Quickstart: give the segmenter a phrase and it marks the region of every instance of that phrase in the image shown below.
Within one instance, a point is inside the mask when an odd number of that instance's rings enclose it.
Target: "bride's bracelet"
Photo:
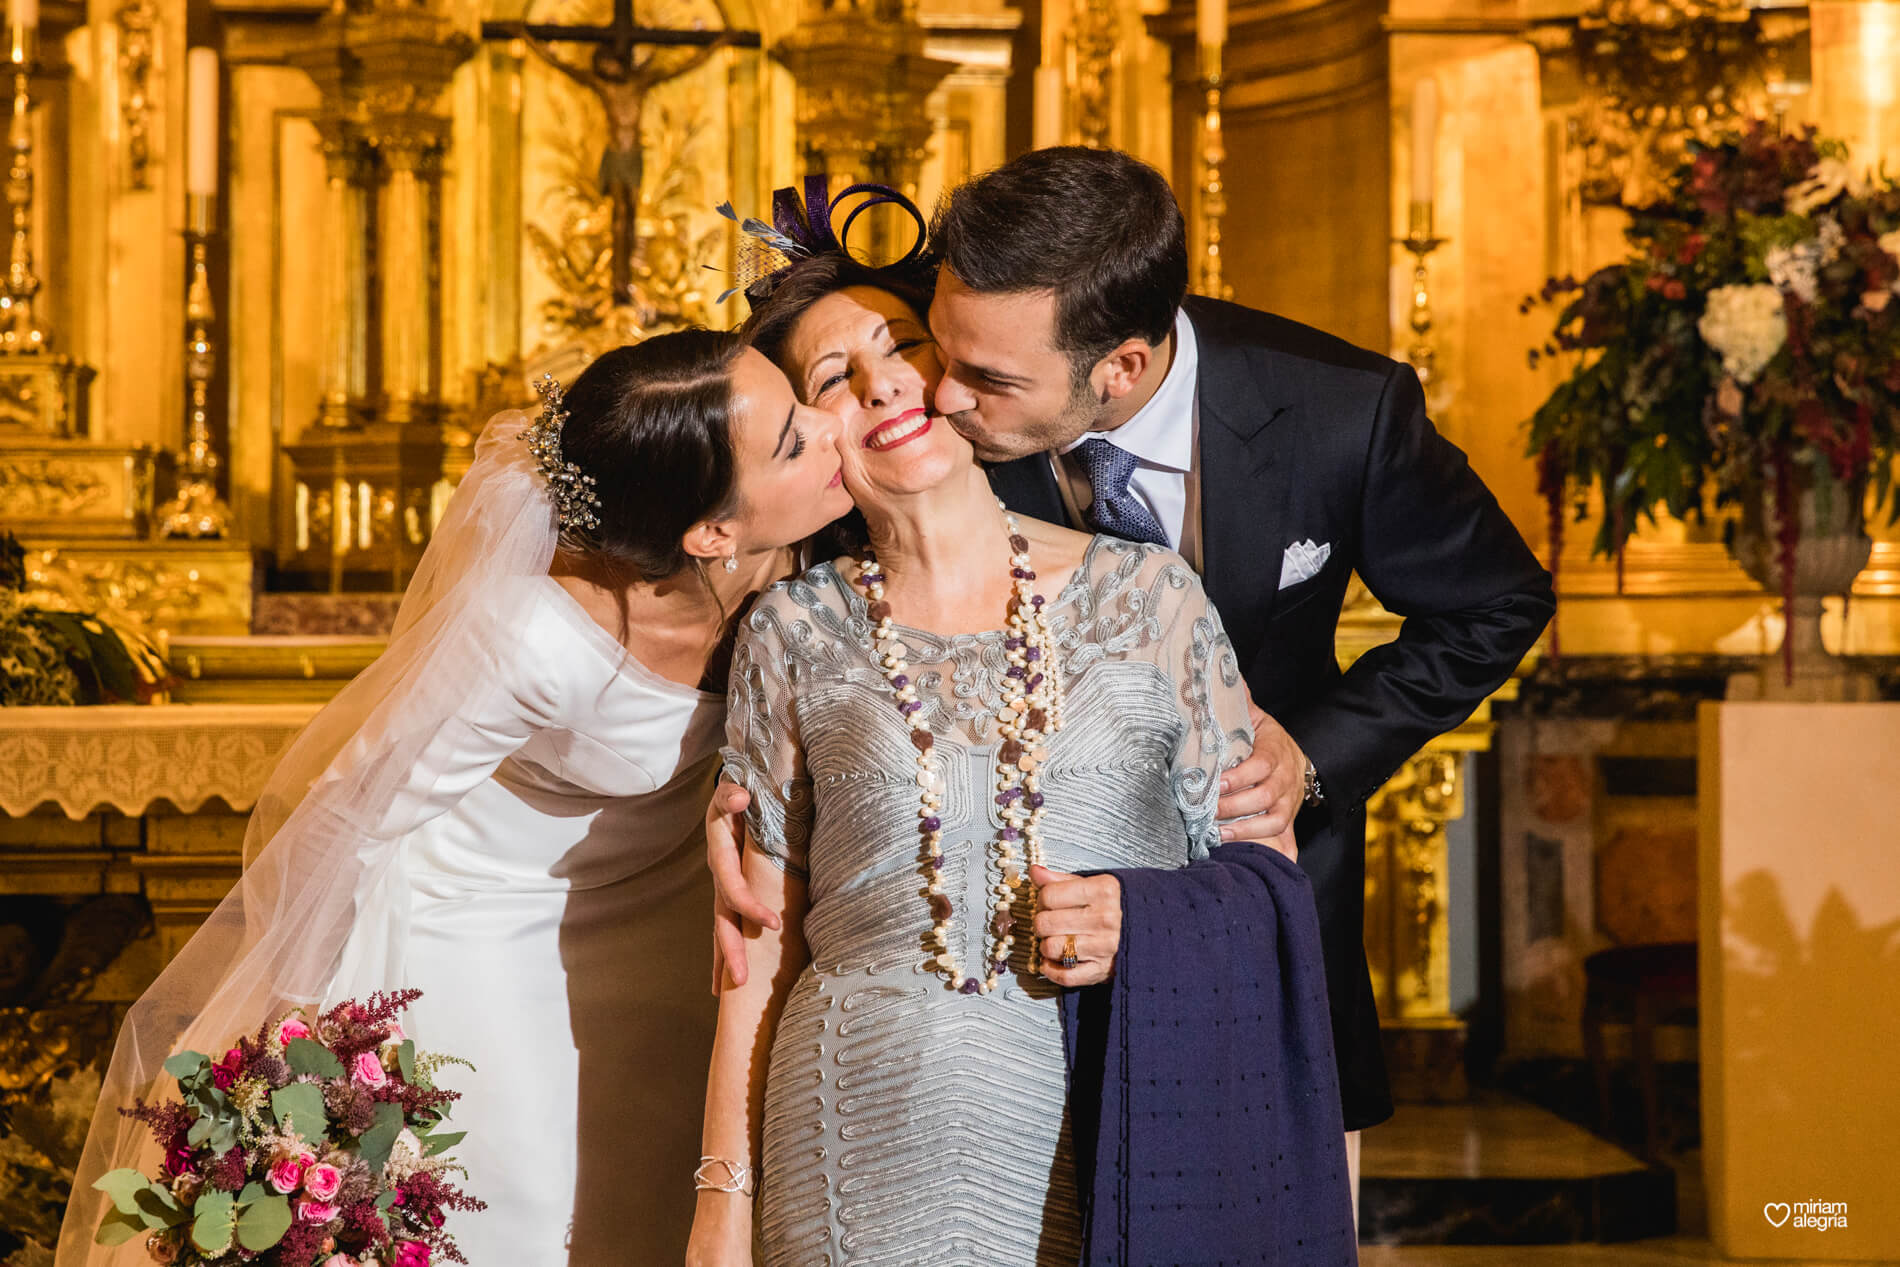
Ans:
[[[722,1158],[702,1156],[693,1175],[695,1191],[717,1191],[752,1196],[755,1189],[755,1174],[751,1167]],[[724,1179],[715,1176],[718,1169],[724,1170]]]

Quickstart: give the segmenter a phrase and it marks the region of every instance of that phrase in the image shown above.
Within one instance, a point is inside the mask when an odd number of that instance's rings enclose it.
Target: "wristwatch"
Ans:
[[[1304,767],[1302,782],[1303,792],[1303,805],[1314,806],[1324,802],[1324,791],[1315,767],[1309,758]]]

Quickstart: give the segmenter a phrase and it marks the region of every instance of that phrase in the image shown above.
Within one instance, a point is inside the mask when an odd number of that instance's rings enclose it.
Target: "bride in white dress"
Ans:
[[[732,335],[690,330],[606,354],[534,420],[510,413],[492,421],[406,596],[388,650],[311,723],[276,771],[249,825],[245,878],[129,1013],[79,1169],[56,1260],[61,1267],[147,1260],[141,1244],[108,1251],[91,1243],[103,1206],[91,1181],[116,1166],[155,1167],[142,1127],[119,1118],[118,1107],[175,1090],[159,1067],[177,1049],[218,1050],[284,1008],[408,986],[425,992],[404,1020],[418,1046],[471,1060],[443,1081],[463,1094],[452,1120],[469,1135],[453,1152],[487,1211],[455,1216],[449,1229],[475,1267],[681,1262],[692,1213],[704,1077],[716,1013],[704,919],[711,897],[699,834],[724,717],[721,645],[747,598],[794,569],[788,548],[846,510],[832,416],[799,405],[783,373]]]

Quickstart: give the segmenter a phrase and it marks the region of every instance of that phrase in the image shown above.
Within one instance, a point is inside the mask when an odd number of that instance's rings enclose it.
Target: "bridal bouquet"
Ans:
[[[444,1229],[446,1212],[486,1208],[447,1179],[453,1165],[444,1153],[465,1135],[439,1130],[457,1093],[437,1088],[432,1075],[455,1058],[420,1053],[395,1019],[421,992],[405,990],[342,1003],[314,1017],[300,1009],[265,1024],[217,1059],[192,1050],[175,1054],[163,1068],[179,1081],[181,1099],[120,1110],[150,1128],[165,1157],[155,1178],[130,1168],[109,1172],[96,1184],[114,1203],[95,1236],[100,1245],[119,1245],[142,1236],[149,1257],[165,1264],[265,1264],[269,1267],[426,1267],[433,1259],[466,1262]]]

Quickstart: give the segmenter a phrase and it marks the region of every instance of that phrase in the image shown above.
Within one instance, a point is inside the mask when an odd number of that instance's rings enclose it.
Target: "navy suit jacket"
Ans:
[[[1325,791],[1325,803],[1302,813],[1296,825],[1301,865],[1313,882],[1320,921],[1346,1128],[1358,1129],[1389,1117],[1391,1104],[1363,944],[1365,801],[1428,740],[1459,725],[1514,672],[1555,611],[1550,578],[1459,449],[1436,433],[1413,368],[1281,317],[1223,302],[1190,297],[1184,305],[1200,348],[1198,453],[1203,581],[1228,630],[1255,703],[1279,721],[1313,762]],[[1367,653],[1342,675],[1335,656],[1336,631],[1349,579],[1356,570],[1381,604],[1404,620],[1397,640]],[[1042,455],[992,467],[991,484],[1013,510],[1061,523],[1067,516],[1048,458]],[[1306,539],[1332,546],[1319,573],[1283,590],[1279,586],[1284,550]]]

